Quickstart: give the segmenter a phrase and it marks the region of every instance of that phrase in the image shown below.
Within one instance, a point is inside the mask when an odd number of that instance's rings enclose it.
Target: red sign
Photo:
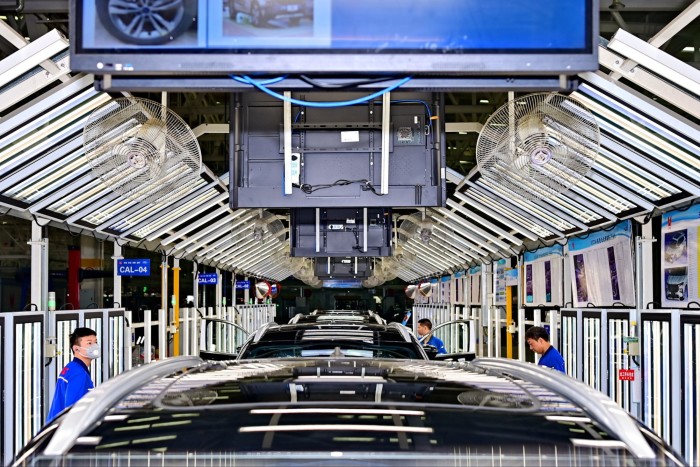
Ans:
[[[618,376],[619,380],[626,381],[634,381],[635,379],[635,370],[631,369],[620,369],[618,373]]]

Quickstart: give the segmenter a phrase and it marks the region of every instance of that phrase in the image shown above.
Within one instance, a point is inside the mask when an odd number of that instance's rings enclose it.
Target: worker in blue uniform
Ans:
[[[531,350],[540,355],[538,364],[545,367],[552,368],[566,374],[563,357],[559,352],[549,341],[549,334],[545,328],[537,326],[533,326],[526,331],[525,338],[528,345]]]
[[[63,369],[57,379],[53,400],[47,418],[47,423],[54,419],[59,413],[76,402],[88,392],[94,388],[89,369],[93,360],[100,357],[100,348],[97,341],[97,336],[94,330],[84,327],[79,327],[74,330],[69,339],[74,358]]]
[[[428,345],[432,346],[436,348],[438,354],[446,354],[447,352],[443,341],[432,334],[432,323],[428,318],[423,318],[418,321],[417,328],[417,333],[419,337],[419,341],[424,345]]]

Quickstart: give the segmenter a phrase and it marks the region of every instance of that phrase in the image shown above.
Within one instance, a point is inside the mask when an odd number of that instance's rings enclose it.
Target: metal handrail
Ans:
[[[48,456],[57,456],[64,455],[72,447],[79,436],[88,428],[96,423],[106,412],[127,395],[154,379],[182,369],[198,366],[205,362],[200,357],[192,356],[180,356],[166,359],[138,367],[114,377],[91,391],[77,402],[64,417],[61,424],[50,441],[44,452]]]
[[[201,325],[202,327],[206,326],[206,322],[217,322],[227,324],[229,324],[237,328],[243,332],[244,332],[246,336],[250,333],[241,326],[232,321],[219,318],[209,318],[205,317],[200,320],[201,321]]]
[[[248,338],[249,332],[239,325],[232,321],[219,318],[202,318],[200,321],[200,350],[207,351],[206,346],[206,330],[207,322],[214,322],[231,325],[244,333],[244,341]]]
[[[590,413],[609,433],[613,433],[628,446],[630,451],[639,459],[655,459],[656,455],[629,414],[616,403],[602,393],[581,382],[555,370],[546,369],[533,364],[514,360],[494,358],[478,358],[470,363],[477,367],[505,372],[512,375],[542,386],[562,395],[578,405],[585,411]]]

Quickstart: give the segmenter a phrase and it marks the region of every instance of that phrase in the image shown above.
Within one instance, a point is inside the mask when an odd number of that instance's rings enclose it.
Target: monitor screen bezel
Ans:
[[[496,50],[483,49],[456,53],[446,53],[442,51],[395,49],[376,51],[335,49],[331,51],[326,49],[207,49],[195,44],[181,49],[169,46],[93,48],[84,47],[81,17],[81,0],[71,0],[70,28],[72,39],[70,45],[72,70],[99,74],[122,75],[215,75],[230,74],[281,73],[325,75],[388,75],[434,76],[517,76],[572,75],[598,68],[598,40],[599,28],[597,18],[599,0],[584,0],[586,13],[586,46],[580,49]]]

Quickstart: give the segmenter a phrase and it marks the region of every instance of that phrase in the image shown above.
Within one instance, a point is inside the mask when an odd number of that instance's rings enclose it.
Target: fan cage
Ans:
[[[160,204],[168,201],[184,185],[198,178],[201,170],[201,152],[195,135],[186,123],[170,109],[154,101],[132,97],[125,97],[112,100],[91,113],[83,130],[83,140],[85,155],[94,176],[120,196],[148,204]]]
[[[510,192],[525,199],[540,199],[552,197],[566,191],[585,177],[596,161],[600,148],[600,131],[594,116],[581,104],[573,99],[557,93],[536,93],[512,100],[495,111],[485,124],[478,138],[476,152],[479,171],[485,177]]]

